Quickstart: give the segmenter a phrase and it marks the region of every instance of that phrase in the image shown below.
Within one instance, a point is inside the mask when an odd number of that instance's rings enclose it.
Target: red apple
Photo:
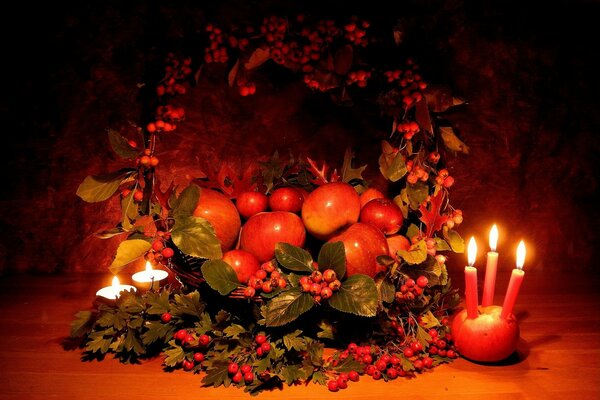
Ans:
[[[236,201],[236,206],[240,215],[246,219],[258,213],[263,212],[267,210],[269,199],[264,193],[253,191],[242,192],[237,198]]]
[[[241,225],[240,215],[232,201],[224,195],[216,191],[204,188],[201,191],[199,201],[193,213],[194,216],[204,218],[210,222],[221,244],[222,251],[224,252],[232,248],[236,243]]]
[[[516,349],[519,338],[519,326],[515,317],[512,313],[505,319],[500,317],[502,309],[500,306],[479,306],[479,315],[475,318],[467,318],[467,314],[466,310],[459,312],[454,318],[452,326],[452,333],[455,345],[458,351],[465,357],[474,361],[483,362],[494,362],[503,360],[510,356]]]
[[[368,188],[360,194],[360,198],[361,208],[370,201],[374,199],[382,198],[386,198],[385,197],[382,192],[377,189],[373,188]]]
[[[359,219],[360,222],[370,224],[378,228],[386,235],[390,235],[399,231],[403,222],[403,215],[400,209],[392,200],[379,198],[370,201],[362,208]]]
[[[223,260],[231,266],[236,273],[239,282],[243,284],[247,284],[249,279],[259,270],[260,264],[257,258],[253,254],[243,250],[238,249],[236,250],[230,250],[223,255]]]
[[[376,257],[383,255],[388,255],[388,247],[386,239],[380,230],[370,225],[361,223],[355,223],[339,235],[332,237],[328,242],[335,242],[340,241],[344,244],[346,260],[346,274],[349,276],[360,273],[373,277],[381,268],[377,262]]]
[[[388,245],[389,250],[389,254],[396,262],[400,261],[397,255],[397,251],[401,249],[408,251],[410,247],[410,243],[408,239],[401,235],[394,235],[386,238]]]
[[[291,187],[285,187],[274,190],[269,199],[269,205],[272,211],[285,211],[294,213],[298,213],[302,209],[302,205],[304,201],[302,193],[296,189]]]
[[[357,222],[360,212],[360,203],[359,196],[353,187],[349,184],[341,182],[328,183],[319,187],[309,194],[302,207],[302,219],[308,232],[317,238],[323,240],[327,240],[339,233],[351,225]]]
[[[280,242],[288,243],[295,246],[301,247],[305,244],[306,233],[301,219],[295,214],[288,212],[277,211],[261,213],[253,216],[247,221],[242,229],[240,240],[240,248],[249,252],[255,255],[261,263],[273,259],[276,244]]]

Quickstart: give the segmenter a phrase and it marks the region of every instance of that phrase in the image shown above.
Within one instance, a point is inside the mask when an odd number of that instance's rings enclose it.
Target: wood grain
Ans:
[[[599,399],[600,392],[600,276],[527,273],[515,310],[521,322],[521,340],[517,355],[505,365],[480,365],[461,359],[434,369],[409,380],[403,379],[388,383],[365,377],[342,392],[332,395],[323,387],[311,384],[291,387],[261,394],[260,399],[342,398],[347,399],[400,399],[408,396],[412,399],[539,399]],[[180,371],[163,373],[160,357],[137,365],[124,365],[109,357],[101,362],[81,362],[79,351],[65,351],[60,343],[67,334],[73,313],[91,306],[96,289],[107,284],[105,275],[82,275],[38,276],[25,275],[5,277],[0,282],[0,399],[160,399],[200,398],[207,399],[247,399],[251,397],[235,388],[200,388],[200,376]],[[506,279],[500,275],[495,303],[501,302],[506,286]],[[454,273],[456,287],[462,287],[461,274]]]

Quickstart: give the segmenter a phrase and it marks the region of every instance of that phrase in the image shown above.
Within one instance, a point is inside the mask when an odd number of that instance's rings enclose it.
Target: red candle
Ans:
[[[524,271],[522,270],[526,253],[525,243],[521,241],[518,246],[517,251],[517,257],[516,268],[512,272],[511,277],[506,294],[501,315],[501,318],[507,318],[513,311],[521,284],[524,278]]]
[[[488,306],[493,304],[494,291],[497,271],[498,255],[496,249],[498,238],[498,229],[494,223],[489,235],[489,243],[491,251],[487,253],[487,260],[482,302],[482,306]]]
[[[473,265],[476,259],[477,247],[473,236],[468,243],[468,266],[465,267],[465,293],[467,314],[468,318],[476,318],[478,315],[478,304],[477,281],[477,269]]]

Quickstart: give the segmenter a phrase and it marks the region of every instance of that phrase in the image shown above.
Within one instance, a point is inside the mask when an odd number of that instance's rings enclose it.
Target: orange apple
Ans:
[[[339,233],[351,225],[357,222],[360,212],[360,201],[359,196],[351,184],[340,182],[328,183],[319,187],[309,194],[304,203],[302,209],[302,219],[307,230],[310,234],[321,240],[327,240]]]
[[[304,246],[306,235],[302,220],[295,214],[288,212],[276,211],[256,214],[249,219],[243,226],[240,238],[240,248],[249,252],[255,255],[261,263],[268,261],[274,258],[276,243],[283,242],[300,247]]]
[[[359,222],[370,224],[381,230],[386,235],[391,235],[398,232],[402,225],[404,218],[401,210],[392,200],[382,198],[374,199],[365,204],[360,213]]]
[[[223,261],[230,265],[236,273],[239,282],[243,284],[247,284],[250,277],[256,273],[260,267],[260,264],[257,258],[252,254],[243,250],[238,249],[234,250],[231,250],[223,254]]]
[[[381,268],[377,262],[377,257],[383,255],[388,255],[388,247],[386,239],[382,232],[371,225],[360,223],[355,223],[340,234],[331,238],[328,242],[336,242],[340,241],[344,244],[346,260],[346,274],[349,276],[360,273],[373,277]]]
[[[400,261],[397,255],[397,251],[401,249],[408,251],[410,247],[410,243],[408,239],[401,235],[393,235],[386,238],[388,245],[389,250],[389,254],[396,262]]]
[[[224,252],[232,248],[236,243],[241,225],[240,215],[232,201],[224,195],[219,192],[210,189],[202,188],[200,193],[200,197],[197,205],[193,213],[194,216],[204,218],[210,222],[221,244],[222,251]]]
[[[378,189],[372,188],[368,188],[360,194],[360,198],[361,208],[370,201],[374,199],[383,198],[385,198],[384,194],[380,191]]]

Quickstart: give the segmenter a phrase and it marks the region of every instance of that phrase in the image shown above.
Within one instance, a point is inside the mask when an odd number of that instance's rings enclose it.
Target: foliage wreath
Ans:
[[[182,368],[187,371],[205,371],[203,385],[236,385],[253,394],[272,387],[312,381],[336,391],[365,374],[385,381],[416,374],[457,357],[447,323],[447,317],[459,300],[446,271],[444,251],[464,252],[464,242],[453,228],[462,222],[462,213],[449,205],[448,190],[455,182],[443,166],[446,152],[469,152],[450,127],[438,126],[439,115],[460,101],[426,85],[415,62],[409,59],[403,69],[366,64],[366,47],[386,43],[369,37],[370,22],[354,18],[342,24],[330,19],[312,22],[300,15],[293,22],[274,16],[264,19],[258,27],[224,29],[210,24],[206,28],[208,42],[201,66],[194,75],[192,58],[179,59],[171,53],[166,58],[165,76],[156,87],[156,116],[138,131],[144,137],[142,147],[115,131],[108,131],[110,145],[116,154],[134,163],[134,167],[99,176],[88,176],[78,188],[77,195],[87,202],[104,201],[119,193],[123,217],[116,227],[98,234],[102,239],[124,234],[110,269],[115,274],[131,262],[143,257],[154,265],[165,265],[183,284],[146,292],[123,292],[115,302],[96,301],[93,310],[78,313],[71,327],[71,337],[79,339],[85,358],[100,358],[110,352],[126,363],[164,353],[165,369]],[[193,215],[203,190],[216,189],[233,199],[249,189],[269,194],[282,185],[311,190],[335,182],[346,182],[362,194],[369,187],[362,174],[366,166],[353,167],[353,153],[348,149],[339,172],[308,158],[280,158],[278,154],[239,175],[227,169],[181,189],[171,186],[162,192],[158,179],[157,137],[174,130],[185,118],[185,109],[174,105],[173,99],[201,78],[201,69],[218,62],[229,66],[228,82],[242,96],[254,95],[257,89],[251,78],[265,62],[273,62],[302,76],[308,88],[331,95],[332,101],[346,106],[361,98],[361,90],[392,122],[391,134],[383,141],[378,169],[398,193],[392,200],[401,210],[405,221],[399,233],[410,241],[410,247],[377,259],[381,271],[374,276],[346,274],[346,254],[342,242],[326,243],[308,250],[285,243],[277,244],[274,259],[264,264],[247,285],[239,282],[232,267],[222,260],[222,244],[209,220]],[[310,290],[313,284],[332,289],[325,292]],[[325,346],[339,349],[324,357]],[[401,34],[394,32],[395,45],[399,45]]]

